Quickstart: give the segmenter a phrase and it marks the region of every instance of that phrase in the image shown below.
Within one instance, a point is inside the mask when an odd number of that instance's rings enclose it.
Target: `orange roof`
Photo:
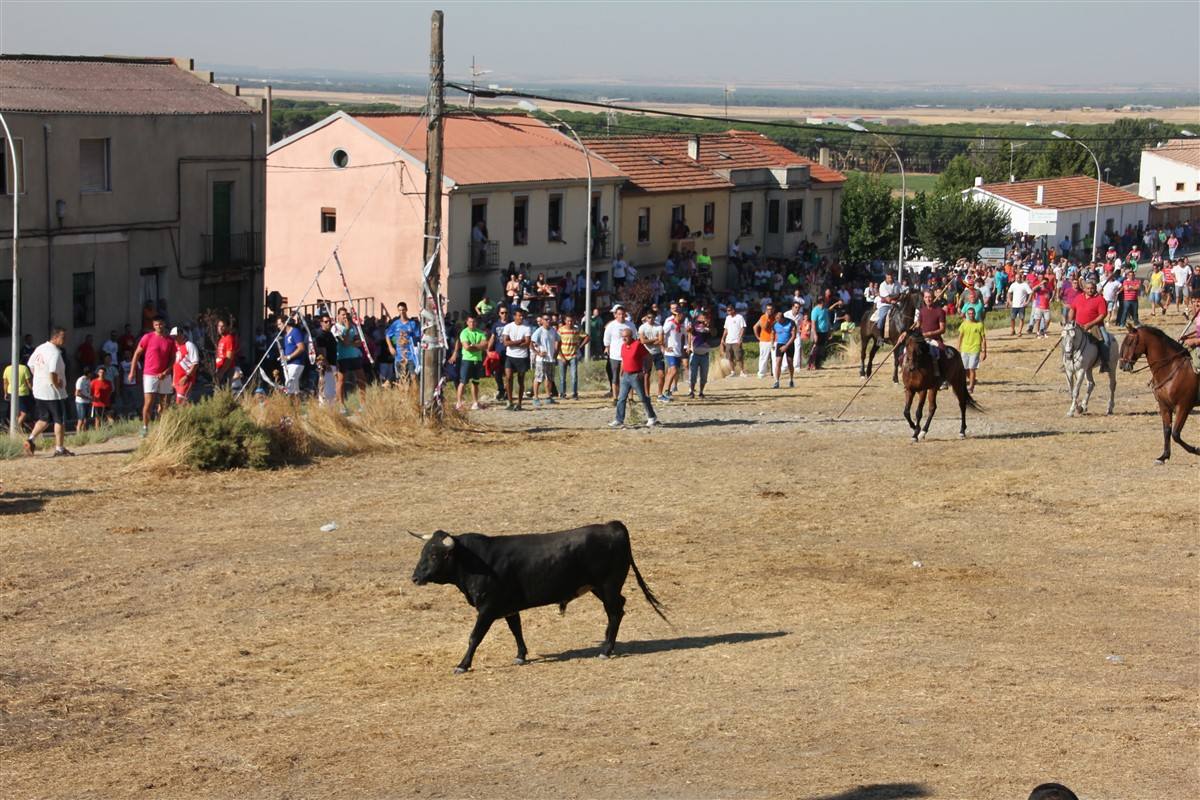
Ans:
[[[583,154],[575,142],[537,119],[521,115],[450,115],[445,118],[443,138],[443,169],[446,176],[460,185],[512,183],[587,179],[587,165]],[[424,162],[426,151],[427,120],[416,114],[353,115],[353,119]],[[597,179],[625,177],[621,171],[605,160],[593,157],[591,161],[593,177]]]
[[[1033,180],[1011,183],[1006,182],[986,184],[974,188],[1026,207],[1064,210],[1095,207],[1097,183],[1096,179],[1088,176],[1071,176],[1062,178]],[[1101,183],[1100,204],[1106,206],[1148,201],[1142,197],[1106,183]],[[1044,186],[1044,202],[1040,206],[1035,202],[1038,185]]]
[[[728,189],[732,183],[687,156],[687,139],[673,136],[653,137],[629,137],[617,136],[585,140],[588,148],[616,164],[629,178],[635,189],[647,192],[662,192],[719,189]]]
[[[1155,148],[1144,148],[1143,152],[1158,156],[1194,167],[1200,168],[1200,142],[1193,140],[1177,139]]]
[[[723,134],[700,136],[700,163],[712,170],[722,170],[766,167],[771,168],[780,168],[792,166],[807,166],[812,180],[821,183],[843,183],[846,177],[836,170],[822,165],[796,153],[759,132],[731,130]]]

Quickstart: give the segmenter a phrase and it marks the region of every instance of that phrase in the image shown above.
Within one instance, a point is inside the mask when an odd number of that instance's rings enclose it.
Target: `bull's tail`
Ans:
[[[610,523],[622,533],[628,549],[629,561],[637,582],[645,598],[652,608],[667,624],[672,625],[663,610],[663,605],[648,586],[637,567],[633,558],[628,529],[619,521],[614,521]]]

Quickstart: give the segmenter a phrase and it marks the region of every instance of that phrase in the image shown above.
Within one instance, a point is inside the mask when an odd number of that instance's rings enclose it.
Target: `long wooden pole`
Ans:
[[[442,212],[444,87],[443,12],[435,9],[431,17],[430,84],[428,103],[429,116],[426,153],[426,172],[424,264],[432,264],[428,281],[423,282],[421,314],[422,336],[425,343],[422,356],[423,364],[420,383],[422,408],[429,409],[434,401],[434,394],[438,389],[444,357],[444,331],[440,330],[440,252],[442,221]]]

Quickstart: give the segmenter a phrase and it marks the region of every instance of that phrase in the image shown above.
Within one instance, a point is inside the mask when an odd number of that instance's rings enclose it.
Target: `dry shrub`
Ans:
[[[169,408],[154,427],[134,456],[135,465],[151,469],[177,469],[222,470],[246,467],[262,469],[282,463],[283,454],[270,431],[260,426],[228,392],[221,392],[196,404]]]

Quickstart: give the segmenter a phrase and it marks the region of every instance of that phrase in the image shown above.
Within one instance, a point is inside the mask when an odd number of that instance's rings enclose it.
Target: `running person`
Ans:
[[[54,456],[68,456],[75,455],[64,447],[67,391],[65,360],[62,351],[66,338],[66,329],[56,326],[51,332],[49,340],[36,348],[27,360],[32,376],[32,389],[37,419],[24,444],[24,450],[27,455],[33,455],[36,449],[36,439],[52,423],[55,443]]]

